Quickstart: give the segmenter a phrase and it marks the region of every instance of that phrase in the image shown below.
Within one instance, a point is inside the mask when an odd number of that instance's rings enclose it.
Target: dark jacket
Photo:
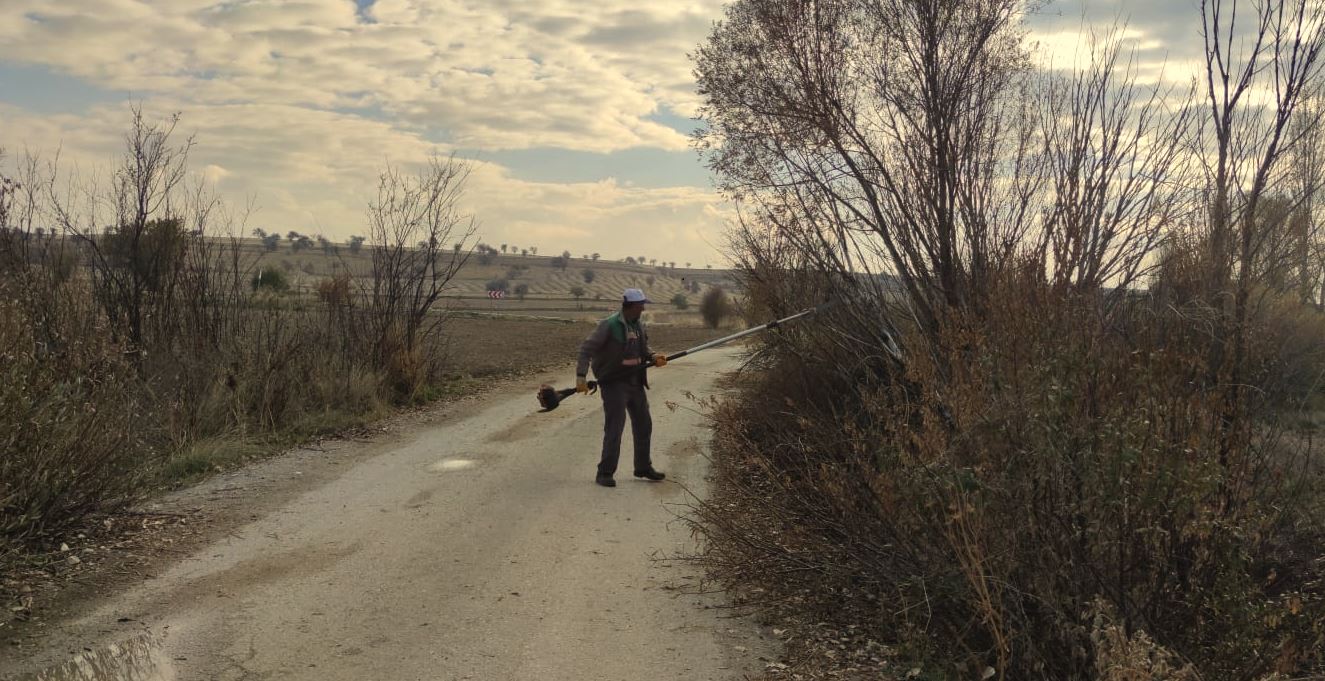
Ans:
[[[619,312],[599,322],[596,328],[581,345],[576,372],[577,376],[586,376],[591,364],[594,375],[600,382],[624,380],[630,376],[630,367],[622,368],[626,339],[626,323]],[[641,319],[637,323],[639,329],[641,348],[641,360],[648,361],[653,355],[649,347],[648,333]],[[640,372],[642,384],[647,385],[646,369],[635,369]]]

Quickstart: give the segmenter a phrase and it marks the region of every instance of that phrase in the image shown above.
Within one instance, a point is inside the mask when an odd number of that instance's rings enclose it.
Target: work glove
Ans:
[[[587,379],[585,376],[577,376],[576,383],[576,392],[579,394],[587,394],[589,390]]]
[[[654,366],[661,368],[667,366],[667,358],[665,354],[657,353],[653,357]]]

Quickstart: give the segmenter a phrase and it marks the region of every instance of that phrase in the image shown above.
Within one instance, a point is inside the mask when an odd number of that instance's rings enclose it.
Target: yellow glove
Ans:
[[[586,376],[577,376],[576,385],[576,392],[579,394],[587,394],[589,390]]]
[[[663,354],[659,353],[654,355],[653,360],[655,366],[660,368],[667,366],[667,357]]]

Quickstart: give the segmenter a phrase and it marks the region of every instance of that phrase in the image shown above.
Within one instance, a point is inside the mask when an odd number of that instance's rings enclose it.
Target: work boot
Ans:
[[[643,478],[655,482],[665,480],[665,474],[650,468],[646,470],[636,470],[633,475],[638,478]]]
[[[614,478],[610,475],[598,474],[595,479],[596,484],[606,487],[615,487],[616,485]]]

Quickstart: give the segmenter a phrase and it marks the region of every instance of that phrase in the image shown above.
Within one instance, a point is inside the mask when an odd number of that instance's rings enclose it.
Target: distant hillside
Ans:
[[[692,305],[707,288],[717,286],[735,293],[736,283],[731,270],[661,267],[573,257],[564,269],[553,266],[554,257],[498,254],[484,257],[477,253],[470,253],[464,266],[448,291],[449,296],[460,299],[486,299],[488,282],[506,280],[511,298],[520,284],[527,285],[526,303],[574,301],[572,290],[577,287],[584,290],[583,303],[615,302],[626,287],[642,288],[651,299],[666,304],[678,293],[686,293]],[[262,267],[279,267],[287,272],[295,289],[310,291],[322,280],[348,270],[354,276],[368,276],[371,271],[371,259],[367,246],[355,254],[344,244],[292,250],[288,242],[281,242],[275,251],[266,251],[257,239],[245,241],[245,247],[253,256],[260,256]],[[697,284],[700,293],[687,290]]]

